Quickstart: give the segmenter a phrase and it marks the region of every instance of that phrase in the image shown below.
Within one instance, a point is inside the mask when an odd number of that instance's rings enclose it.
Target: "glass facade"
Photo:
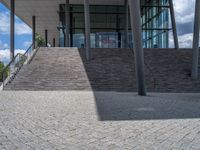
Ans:
[[[108,5],[102,6],[104,5],[90,5],[91,31],[91,48],[123,48],[125,44],[125,12],[125,6],[113,5],[115,6]],[[169,27],[168,23],[169,13],[169,9],[168,0],[142,0],[141,3],[141,18],[143,33],[142,32],[143,38],[144,48],[168,48],[168,35]],[[85,31],[84,24],[84,5],[70,5],[70,46],[75,47],[84,47],[84,35]],[[64,46],[65,16],[65,5],[60,5],[60,23],[58,28],[60,31],[60,46]],[[131,28],[129,23],[129,45],[131,48],[132,44]]]

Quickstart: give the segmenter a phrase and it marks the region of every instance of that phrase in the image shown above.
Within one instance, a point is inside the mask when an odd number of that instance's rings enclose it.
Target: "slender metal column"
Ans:
[[[118,35],[118,39],[117,44],[118,42],[118,48],[121,48],[121,38],[120,25],[121,20],[120,19],[119,15],[117,15],[116,29],[118,29],[116,31]]]
[[[34,16],[32,16],[32,37],[33,49],[35,49],[36,48],[35,43],[36,29],[36,17]]]
[[[73,20],[73,16],[71,12],[70,14],[70,47],[73,47],[73,28],[72,30],[73,22],[72,24]]]
[[[15,0],[10,0],[10,8],[11,6],[10,15],[10,59],[12,60],[14,58],[15,54],[14,49],[15,51]]]
[[[199,38],[200,28],[200,0],[196,0],[195,13],[194,27],[193,42],[193,49],[192,64],[192,74],[191,72],[192,79],[196,80],[197,78],[198,80],[198,68],[199,60],[198,62],[199,56],[199,40],[200,36]]]
[[[90,52],[90,13],[89,4],[89,0],[84,0],[84,8],[85,22],[85,43],[86,55],[86,59],[89,60],[90,60],[91,55]]]
[[[128,34],[129,30],[129,11],[128,0],[125,0],[125,36],[124,34],[125,38],[125,48],[126,48],[130,47],[128,46],[129,40]]]
[[[133,40],[133,46],[134,50],[135,62],[136,73],[138,85],[138,94],[144,96],[146,95],[146,89],[144,73],[144,56],[142,40],[142,36],[141,21],[140,4],[140,0],[129,0],[130,13],[131,23],[132,32]]]
[[[46,28],[45,33],[45,45],[47,48],[48,44],[48,30]]]
[[[69,0],[66,0],[65,11],[65,41],[66,39],[65,43],[66,41],[66,47],[69,47],[70,41],[69,34],[70,36],[70,13]]]
[[[179,49],[179,46],[177,32],[176,23],[174,9],[173,0],[169,0],[170,9],[170,13],[172,25],[173,31],[174,43],[175,49]]]
[[[63,43],[64,41],[63,45],[64,43],[64,47],[68,47],[66,45],[66,34],[64,29],[63,31],[64,39]]]
[[[56,47],[56,42],[54,37],[53,40],[53,47]]]

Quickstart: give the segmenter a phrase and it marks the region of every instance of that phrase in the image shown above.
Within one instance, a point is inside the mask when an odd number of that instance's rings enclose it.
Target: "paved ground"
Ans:
[[[151,149],[149,150],[160,149],[164,150],[167,149],[192,149],[200,150],[200,94],[151,94],[146,97],[140,97],[133,93],[96,92],[34,92],[0,92],[0,149],[14,150],[17,149],[21,150],[36,149],[45,149],[49,150],[54,149],[75,150],[79,149],[94,150],[98,149],[102,150],[123,149]]]

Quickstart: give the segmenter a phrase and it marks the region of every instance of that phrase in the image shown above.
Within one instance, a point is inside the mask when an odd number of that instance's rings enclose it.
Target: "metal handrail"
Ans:
[[[8,64],[7,66],[6,64],[6,68],[5,66],[1,73],[2,79],[2,85],[4,88],[5,84],[5,81],[8,77],[8,83],[13,77],[14,79],[14,77],[19,71],[27,60],[28,58],[27,54],[31,51],[29,50],[33,50],[33,44],[31,44],[25,52],[24,54],[19,53],[18,52],[15,56]],[[13,67],[17,67],[16,68],[14,72],[12,78],[11,75],[11,71],[10,69],[12,65],[16,65]],[[17,59],[18,57],[19,59],[16,64],[15,62]]]
[[[144,64],[149,71],[152,77],[153,77],[154,83],[154,90],[156,88],[157,82],[156,78],[153,71],[146,61],[144,59]],[[128,46],[129,48],[132,52],[134,54],[133,48],[130,47],[130,45]]]

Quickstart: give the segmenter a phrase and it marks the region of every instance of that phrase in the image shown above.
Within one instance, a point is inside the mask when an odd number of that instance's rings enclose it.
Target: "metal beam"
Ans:
[[[14,58],[15,54],[14,49],[15,51],[15,0],[10,0],[10,8],[11,6],[10,13],[10,59],[12,60]]]
[[[47,48],[48,44],[48,30],[46,28],[45,33],[45,45]]]
[[[84,0],[84,8],[85,22],[85,43],[86,55],[86,59],[89,60],[90,60],[91,55],[90,52],[90,13],[89,4],[89,0]]]
[[[34,16],[32,16],[32,37],[33,49],[37,48],[36,47],[35,44],[36,30],[36,17]]]
[[[199,60],[198,62],[199,58],[199,40],[200,36],[199,38],[200,28],[200,0],[196,0],[195,11],[194,27],[193,40],[193,48],[192,63],[192,74],[191,72],[192,79],[196,80],[197,78],[198,80],[198,68]]]
[[[176,23],[174,9],[173,0],[169,0],[170,9],[170,13],[172,25],[173,32],[174,42],[175,49],[179,49],[179,46],[177,32]]]
[[[125,44],[125,48],[126,48],[130,47],[128,46],[129,42],[128,31],[129,33],[129,11],[128,0],[125,0],[125,42],[124,40]]]
[[[65,11],[65,41],[66,39],[65,43],[66,45],[64,46],[69,47],[70,41],[69,34],[70,36],[70,13],[69,0],[66,0]]]
[[[129,0],[130,13],[132,33],[133,41],[134,44],[133,44],[135,60],[135,64],[136,72],[138,87],[138,94],[144,96],[146,95],[146,87],[144,73],[144,54],[143,49],[142,36],[141,21],[140,4],[140,0]]]

